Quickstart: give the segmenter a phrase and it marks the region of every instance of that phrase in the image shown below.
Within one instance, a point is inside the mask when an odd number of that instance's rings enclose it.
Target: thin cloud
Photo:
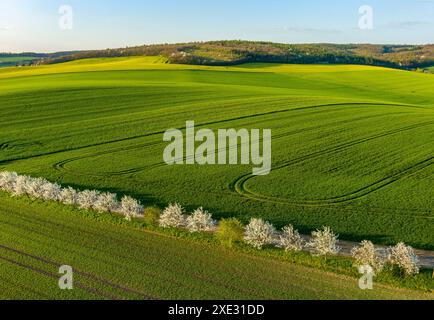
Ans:
[[[342,31],[341,30],[333,29],[323,29],[304,27],[286,27],[286,26],[282,28],[284,32],[303,33],[312,33],[331,34],[335,34],[342,33]]]
[[[426,21],[402,21],[400,22],[395,22],[387,24],[382,26],[383,28],[396,29],[404,29],[422,26],[430,25],[430,23]]]
[[[256,29],[249,29],[245,31],[253,32],[256,34],[291,34],[289,33],[296,34],[339,34],[343,32],[342,30],[332,29],[323,29],[307,27],[285,26],[281,27],[264,28]]]

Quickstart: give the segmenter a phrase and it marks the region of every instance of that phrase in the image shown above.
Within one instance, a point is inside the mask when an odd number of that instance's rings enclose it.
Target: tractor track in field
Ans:
[[[230,122],[245,119],[260,117],[264,116],[291,112],[308,109],[312,109],[335,106],[398,106],[415,107],[408,105],[372,103],[338,103],[336,104],[329,104],[296,108],[292,109],[279,110],[275,111],[230,119],[202,124],[196,124],[197,129],[198,128],[212,124]],[[93,153],[86,155],[65,159],[54,164],[51,166],[57,171],[72,171],[65,168],[67,164],[85,159],[132,150],[159,145],[165,143],[161,141],[156,141],[154,142],[141,144],[128,147],[123,147],[115,148],[110,150]],[[87,174],[88,173],[81,174],[78,172],[74,171],[74,173],[86,176],[107,177],[114,176],[118,176],[140,172],[146,170],[150,170],[167,165],[163,162],[159,162],[153,164],[132,168],[126,170]],[[327,125],[317,126],[313,128],[306,128],[292,131],[273,136],[273,139],[277,139],[288,136],[310,131],[317,130],[320,128],[331,126],[328,123]],[[385,116],[386,115],[381,114],[379,115],[358,117],[351,121],[356,121]],[[155,135],[164,134],[164,132],[149,133],[147,136],[151,136]],[[345,120],[334,123],[334,125],[341,123],[347,123],[349,120]],[[106,145],[113,143],[113,141],[105,143]],[[179,130],[186,130],[185,126]],[[189,158],[183,157],[183,161]]]
[[[39,274],[53,279],[58,280],[61,275],[38,268],[31,265],[20,262],[11,258],[5,257],[0,254],[0,260],[19,267]],[[106,299],[113,300],[122,300],[125,298],[110,294],[98,289],[93,288],[74,279],[74,287],[79,288],[87,292]],[[101,284],[110,286],[116,289],[121,289],[130,293],[137,294],[137,292],[128,290],[123,286],[111,283],[99,277],[96,277],[87,273],[81,272],[74,268],[73,270],[75,276],[77,274],[91,279],[92,280],[98,280]],[[40,262],[59,268],[61,265],[45,259],[2,245],[0,245],[0,249],[4,249],[20,255],[26,257],[32,258]],[[240,293],[249,294],[255,292],[262,296],[259,288],[243,288],[234,286],[219,282],[219,286],[228,290],[234,290]],[[306,285],[298,285],[292,283],[282,286],[282,290],[292,288],[297,288],[305,290],[307,287]],[[207,283],[212,283],[211,278],[197,275],[194,277]],[[264,277],[260,279],[269,284],[274,283],[272,277]],[[318,293],[322,292],[325,290],[314,287],[308,287],[311,291]],[[263,295],[264,298],[273,299],[278,299],[278,296]],[[146,296],[146,300],[155,300],[158,298]],[[308,279],[308,276],[297,276],[298,279]],[[170,283],[173,284],[177,282],[172,279]],[[196,288],[193,286],[188,286],[193,290]],[[239,274],[237,275],[240,277],[243,275]],[[186,288],[185,284],[182,285]],[[218,284],[215,281],[214,284]],[[329,293],[333,293],[331,290]]]
[[[27,147],[36,146],[41,146],[42,144],[38,142],[31,142],[25,143],[27,142],[21,142],[20,144],[20,140],[16,141],[12,141],[0,142],[0,151],[7,151],[13,149],[23,149]]]
[[[299,288],[304,290],[308,289],[319,293],[323,290],[318,290],[317,287],[292,285],[288,284],[282,285],[282,288],[276,288],[274,292],[266,293],[262,291],[260,287],[256,287],[252,284],[253,287],[243,287],[235,285],[231,281],[227,282],[216,281],[213,278],[207,277],[202,274],[181,269],[175,268],[170,268],[174,276],[171,280],[165,276],[162,279],[160,274],[155,274],[153,278],[162,280],[167,283],[171,283],[188,288],[195,289],[193,285],[191,286],[186,283],[181,283],[177,281],[178,277],[186,272],[186,275],[191,277],[204,283],[209,283],[233,291],[240,293],[249,294],[255,293],[260,297],[269,298],[278,295],[276,298],[280,297],[277,290],[284,292],[293,288]],[[35,222],[41,226],[48,228],[52,227],[58,230],[64,230],[65,233],[71,233],[78,231],[67,225],[53,222],[49,219],[40,219],[33,216],[28,216],[23,213],[18,213],[19,217],[25,221],[34,223]],[[28,229],[21,223],[17,222],[14,226],[21,229],[28,236],[24,236],[25,241],[45,245],[45,241],[41,241],[29,236],[33,231],[47,238],[47,243],[58,243],[59,238],[53,237],[50,233],[43,230],[43,228],[39,231],[34,231],[40,229],[39,227],[26,231]],[[433,251],[417,250],[417,254],[421,257],[421,266],[424,267],[432,268],[434,261]],[[6,248],[14,253],[34,258],[38,261],[46,262],[56,267],[61,265],[53,261],[30,254],[4,245],[0,245],[0,249]],[[110,241],[119,241],[120,246],[129,245],[125,249],[130,252],[136,247],[140,247],[135,244],[131,245],[131,242],[127,239],[117,239],[110,236]],[[230,272],[233,277],[244,279],[250,279],[244,277],[243,271],[236,268],[230,268]],[[17,266],[17,262],[19,266],[40,273],[39,270],[34,270],[33,266],[16,261],[10,259],[6,261]],[[154,267],[161,267],[158,262],[149,261],[149,259],[144,259],[143,272],[151,276],[145,265],[151,262]],[[356,243],[345,241],[340,241],[339,244],[346,248],[352,248]],[[261,279],[264,283],[275,284],[272,277],[265,275]],[[97,234],[86,230],[79,230],[80,232],[84,231],[85,235],[91,238]],[[150,233],[169,238],[178,239],[174,236],[168,235],[162,235],[151,231]],[[59,275],[55,274],[47,275],[45,270],[42,270],[44,275],[58,279]],[[172,254],[182,259],[187,257],[180,254],[175,250]],[[296,279],[308,279],[310,275],[297,275]],[[264,257],[258,257],[242,254],[254,259],[267,259]],[[120,298],[115,296],[105,297],[108,299],[115,300]],[[91,250],[95,250],[92,247],[84,246]],[[279,270],[280,274],[285,270]],[[22,234],[19,239],[23,239]],[[6,260],[1,258],[0,253],[0,260]],[[108,250],[104,252],[109,254]],[[127,256],[123,259],[129,259]],[[89,275],[87,272],[83,274]],[[347,255],[344,251],[344,256]],[[119,287],[117,284],[115,288]],[[291,281],[291,277],[288,281]]]
[[[66,152],[76,151],[88,148],[102,146],[120,142],[125,142],[147,137],[164,134],[166,131],[158,131],[139,135],[107,141],[94,143],[82,146],[75,147],[32,155],[27,157],[21,157],[4,160],[0,161],[0,165],[5,164],[11,163],[15,161],[27,160],[47,156],[54,155]],[[254,117],[258,117],[291,111],[293,109],[285,109],[281,110],[276,110],[268,112],[242,116],[233,118],[214,121],[206,123],[200,125],[196,125],[197,127],[216,124],[229,122],[241,120],[250,118]],[[366,103],[367,105],[401,106],[405,107],[414,108],[419,107],[415,105],[384,104],[380,103],[376,104],[372,103]],[[342,106],[355,104],[356,105],[364,105],[365,103],[337,103],[335,104],[329,104],[323,106],[337,106],[342,105]],[[316,108],[317,107],[323,107],[321,106],[307,106],[303,107],[297,108],[293,111],[299,110]],[[283,98],[277,101],[289,102],[287,98]],[[184,127],[183,127],[177,129],[182,130],[187,129]]]
[[[343,102],[341,103],[333,103],[295,108],[278,110],[268,112],[242,116],[229,119],[226,119],[204,123],[196,126],[197,127],[213,125],[223,123],[229,123],[235,121],[265,116],[304,110],[327,107],[340,106],[387,106],[391,107],[395,106],[413,108],[420,108],[417,105],[403,104],[364,102],[357,103],[353,102]],[[126,138],[116,139],[109,141],[95,143],[82,146],[48,152],[47,152],[26,157],[21,157],[10,159],[0,161],[0,165],[14,163],[12,162],[26,160],[59,154],[67,152],[76,151],[88,148],[107,145],[114,143],[132,141],[132,140],[164,134],[166,131],[159,131],[140,135],[131,136]],[[182,127],[178,130],[183,130],[187,127]]]
[[[22,268],[39,274],[45,276],[58,280],[60,278],[58,274],[53,273],[34,267],[20,262],[15,260],[4,257],[0,255],[0,260],[8,263]],[[119,298],[115,296],[107,294],[99,290],[92,288],[91,288],[80,283],[81,282],[74,281],[74,286],[83,290],[89,293],[112,300],[119,300]]]
[[[178,281],[179,276],[183,274],[188,277],[191,277],[197,280],[230,290],[245,294],[255,292],[261,297],[261,293],[259,290],[251,288],[247,289],[239,286],[235,286],[228,283],[223,283],[215,281],[213,278],[207,277],[197,273],[191,273],[185,270],[171,268],[173,276],[162,276],[162,274],[147,271],[146,268],[140,272],[154,279],[159,279],[163,282],[175,284],[180,287],[183,287],[192,290],[196,289],[194,286],[187,283]],[[23,226],[15,225],[9,222],[8,225],[30,232],[36,233],[40,235],[43,235],[51,240],[51,242],[55,243],[61,239],[56,238],[42,232],[38,232],[34,230],[29,230]],[[64,225],[60,225],[47,221],[39,221],[39,226],[46,226],[47,223],[51,225],[55,228],[65,228],[72,232],[77,231]],[[151,264],[156,268],[161,268],[161,265],[154,263],[150,260],[143,261],[139,259],[134,259],[138,262],[143,263],[144,267],[147,264]],[[33,217],[31,220],[23,216],[19,216],[24,220],[28,222],[35,223],[35,219]],[[124,241],[118,244],[123,247],[124,247],[129,245],[128,241]],[[243,279],[243,273],[237,272],[233,272],[233,274]],[[184,256],[175,252],[170,253],[182,259]],[[121,258],[129,261],[132,257],[124,256],[118,256]],[[97,234],[86,232],[90,236],[97,236]],[[101,250],[103,248],[97,249],[105,253],[110,254],[109,252]],[[35,242],[36,240],[28,237],[29,241]],[[119,239],[111,239],[111,241],[119,242]],[[86,247],[91,250],[96,250],[92,247]],[[176,237],[170,236],[170,238],[177,239]],[[107,261],[101,261],[101,263],[107,263]],[[123,265],[115,265],[121,268]],[[127,288],[128,289],[136,291],[135,289]],[[157,235],[162,236],[161,234],[155,233]],[[129,249],[134,250],[134,247]],[[73,273],[76,273],[75,268]],[[36,241],[42,244],[40,241]],[[79,254],[81,253],[77,252],[75,253]],[[157,299],[156,297],[151,299]],[[61,265],[55,264],[57,266]]]
[[[243,294],[251,294],[252,292],[256,293],[259,297],[270,299],[274,299],[271,295],[264,295],[260,288],[252,287],[246,288],[228,283],[223,283],[209,277],[204,276],[201,274],[188,272],[187,276],[190,276],[197,280],[212,284],[223,288]],[[186,270],[176,269],[171,269],[177,276],[168,278],[166,277],[161,278],[161,274],[154,274],[149,272],[144,270],[142,271],[152,277],[161,279],[166,282],[171,283],[194,290],[195,286],[190,286],[184,283],[177,281],[178,276],[186,272]],[[62,227],[67,232],[73,232],[77,230],[65,225],[54,223],[49,220],[45,220],[35,219],[35,217],[28,218],[25,216],[20,215],[21,219],[32,223],[36,222],[41,226],[46,226],[47,223],[58,229]],[[235,277],[248,280],[241,270],[231,269],[231,274]],[[178,239],[176,236],[166,235],[158,233],[159,232],[146,231],[148,233],[172,239]],[[265,274],[261,278],[261,280],[267,283],[273,283],[273,279]],[[39,234],[43,234],[51,240],[51,242],[56,243],[59,239],[48,236],[48,234],[42,232]],[[253,256],[246,254],[242,254],[245,256],[254,259],[266,260],[266,258]],[[118,244],[123,247],[127,245],[131,245],[129,241],[122,241]],[[308,279],[310,276],[297,275],[296,279]],[[173,251],[173,254],[181,259],[185,258],[185,256]],[[162,267],[157,263],[153,263],[149,259],[145,262],[148,264],[152,263],[155,267]],[[86,234],[90,237],[96,236],[98,235],[91,232],[85,231]],[[313,287],[309,287],[312,291],[317,292],[324,291],[323,289],[319,290]],[[292,287],[306,289],[306,286],[291,285]],[[110,238],[111,242],[115,241],[118,242],[119,240],[115,238]],[[290,285],[285,285],[282,290],[288,289]],[[135,246],[127,248],[129,250],[134,250]],[[30,238],[27,240],[34,242],[35,239]],[[130,257],[121,257],[124,259],[130,259]],[[94,250],[93,248],[89,247],[89,249]],[[24,226],[16,226],[22,228]],[[33,229],[32,232],[36,232]]]
[[[397,181],[410,176],[431,166],[434,162],[434,157],[429,157],[393,175],[384,178],[360,189],[345,195],[335,197],[328,199],[304,200],[292,200],[281,198],[268,196],[253,192],[246,187],[246,182],[258,177],[251,174],[244,175],[238,178],[229,185],[230,190],[238,194],[243,197],[259,201],[296,205],[297,206],[310,206],[315,207],[335,205],[352,201],[358,199],[383,188]],[[373,140],[404,132],[410,130],[434,124],[434,120],[425,122],[405,127],[349,142],[330,148],[303,156],[283,163],[274,167],[272,171],[275,171],[295,165],[308,160],[344,150],[351,147]]]
[[[266,196],[249,190],[245,185],[246,182],[255,176],[248,175],[242,180],[237,180],[234,188],[238,194],[251,199],[277,203],[304,206],[320,207],[321,206],[336,205],[352,201],[363,197],[379,190],[393,183],[413,175],[431,166],[434,162],[434,157],[430,157],[407,168],[393,175],[380,180],[350,193],[340,196],[327,199],[310,200],[300,201],[293,201],[288,199]],[[434,217],[418,216],[428,219],[434,219]]]
[[[204,275],[193,273],[188,273],[189,276],[192,276],[196,279],[208,283],[216,285],[229,290],[234,290],[240,293],[248,294],[254,292],[261,296],[261,291],[254,288],[247,288],[231,285],[227,283],[217,282],[212,278],[203,276]],[[433,268],[434,264],[434,252],[426,250],[418,250],[417,248],[416,252],[420,259],[420,266],[423,268]],[[343,249],[341,253],[344,256],[351,256],[351,249],[359,243],[348,241],[340,240],[339,244]],[[193,290],[195,286],[189,286],[184,283],[180,283],[174,278],[172,279],[165,279],[166,282],[175,283],[180,286],[189,287]],[[240,278],[245,278],[241,270],[231,269],[231,274]],[[176,236],[166,235],[150,231],[145,231],[148,233],[173,239],[178,239]],[[274,280],[272,278],[263,276],[261,280],[271,284]],[[179,275],[184,273],[186,270],[172,269],[173,273]],[[262,257],[251,256],[247,254],[242,254],[253,259],[267,259]],[[185,258],[185,256],[181,255],[176,252],[173,253],[181,259]],[[298,274],[297,279],[309,278]],[[49,237],[52,242],[56,243],[58,239]],[[155,278],[161,278],[161,275],[155,273]],[[159,266],[159,263],[154,263],[155,268]],[[304,236],[306,240],[310,240],[309,236]],[[378,248],[387,248],[383,246],[378,246]],[[269,295],[263,297],[270,299]],[[68,229],[72,230],[68,226],[64,226]],[[146,260],[146,264],[152,261]],[[316,291],[314,287],[309,289]],[[133,247],[128,250],[134,250]],[[91,232],[88,236],[92,236]],[[0,246],[1,250],[4,246]],[[53,264],[57,267],[57,263]],[[129,241],[125,242],[129,244]],[[29,221],[28,219],[24,219]],[[56,224],[50,223],[56,225]]]
[[[258,297],[261,297],[265,299],[279,299],[280,295],[276,295],[271,293],[266,294],[258,287],[243,287],[230,284],[232,282],[224,283],[220,281],[215,281],[213,278],[204,276],[196,273],[192,274],[189,271],[188,275],[193,277],[194,279],[222,287],[228,290],[235,291],[241,294],[248,294],[256,293]],[[295,288],[304,290],[308,289],[313,292],[320,293],[326,291],[331,294],[336,292],[324,289],[319,289],[316,287],[303,285],[299,285],[289,282],[286,284],[282,284],[281,289],[283,293],[292,288]],[[18,254],[22,254],[25,256],[29,256],[43,262],[47,262],[51,265],[57,267],[61,266],[59,264],[12,248],[0,245],[0,249],[6,248],[11,251]],[[195,290],[195,286],[190,286],[185,283],[181,283],[176,280],[176,278],[187,270],[172,269],[173,273],[179,275],[169,279],[163,279],[167,282]],[[235,268],[230,271],[232,276],[240,279],[249,280],[242,271]],[[261,277],[261,282],[268,284],[275,284],[274,279],[266,274]],[[300,280],[305,280],[310,279],[309,275],[296,275],[292,274],[291,279],[296,278]],[[253,256],[243,253],[242,255],[251,259],[268,260],[267,258]],[[41,274],[58,279],[60,275],[54,274],[50,274],[42,269]],[[34,267],[20,263],[21,267],[37,272]],[[106,298],[116,300],[120,300],[119,297],[111,296]],[[185,258],[184,256],[175,253],[180,259]],[[285,269],[280,269],[279,274],[285,273]],[[155,278],[161,278],[159,274],[155,274]],[[174,236],[167,236],[169,238],[178,239]],[[159,267],[159,263],[154,263],[155,267]],[[14,261],[9,260],[10,263],[15,264]],[[74,267],[74,274],[78,273]],[[166,236],[156,233],[158,236]],[[57,239],[49,237],[50,239],[55,240]],[[147,264],[152,261],[147,260]],[[0,254],[0,260],[6,260],[1,258]],[[322,282],[320,278],[318,282]]]
[[[132,150],[164,144],[166,142],[160,141],[155,141],[157,142],[146,143],[125,148],[117,148],[109,150],[63,160],[54,164],[52,167],[58,171],[69,171],[76,172],[66,168],[67,164],[85,159],[93,158],[99,156]],[[107,177],[114,176],[118,176],[140,172],[146,170],[150,170],[161,167],[166,166],[166,163],[162,162],[152,164],[138,167],[125,170],[104,172],[95,174],[95,173],[88,175]],[[273,135],[273,139],[278,139],[302,133],[316,130],[330,126],[327,124],[309,128],[305,128],[282,133],[277,135]],[[387,115],[375,115],[371,116],[365,116],[352,119],[352,122],[386,116]],[[333,123],[336,124],[348,123],[347,119]],[[183,159],[177,159],[185,161],[190,158],[183,156]],[[218,149],[217,152],[224,151],[227,149]],[[239,147],[237,146],[228,149],[231,150]],[[210,152],[210,154],[216,154],[216,150],[215,152]],[[258,141],[261,142],[262,138]]]
[[[2,142],[4,143],[0,143],[0,150],[5,150],[9,149],[9,142]]]
[[[246,187],[246,182],[257,177],[250,174],[241,177],[229,185],[230,190],[246,198],[259,201],[307,207],[316,207],[333,206],[353,201],[379,190],[393,183],[417,173],[432,165],[434,161],[433,156],[403,170],[395,174],[375,182],[348,194],[343,195],[327,199],[322,199],[306,200],[300,201],[268,196],[253,192]],[[345,143],[331,148],[320,151],[292,160],[273,168],[273,172],[314,158],[341,151],[372,140],[386,137],[395,134],[399,134],[403,132],[434,124],[434,120],[420,123],[377,134]],[[54,165],[57,171],[70,171],[64,166],[72,162],[101,155],[110,154],[143,147],[159,145],[162,142],[156,141],[156,142],[112,150],[64,160]],[[118,176],[130,174],[166,166],[167,165],[163,162],[153,164],[120,171],[95,174],[81,174],[86,176],[90,175],[94,176],[105,177]],[[302,129],[284,133],[272,137],[277,139],[311,130],[318,129],[318,127],[313,128]],[[425,219],[432,219],[432,217],[422,216],[416,216]],[[359,117],[356,121],[365,117]],[[184,156],[182,160],[188,160]]]
[[[99,276],[73,268],[74,275],[78,275],[87,280],[95,281],[97,284],[101,284],[124,292],[130,294],[149,300],[155,300],[157,298],[131,288],[121,285],[112,282]],[[34,260],[46,265],[54,267],[58,269],[63,264],[41,257],[0,244],[0,249]],[[57,279],[61,278],[59,274],[49,272],[21,262],[5,257],[0,254],[0,260],[2,260],[21,267],[52,278]],[[98,289],[92,288],[75,280],[73,285],[88,292],[113,300],[121,300],[124,298],[110,294]]]
[[[179,282],[176,277],[167,277],[157,273],[149,271],[145,269],[135,272],[139,272],[153,279],[159,279],[162,281],[174,284],[191,289],[196,289],[192,286],[189,286],[184,283]],[[6,222],[9,226],[42,236],[43,236],[53,243],[63,240],[61,238],[52,236],[42,232],[37,231],[18,225]],[[47,223],[55,228],[63,227],[67,229],[71,232],[77,231],[64,225],[60,225],[49,221],[38,221],[39,226],[46,227]],[[82,244],[81,249],[88,249],[91,251],[97,251],[110,255],[110,253],[101,247],[97,248],[90,246],[83,246]],[[114,263],[106,260],[98,260],[102,264],[111,263],[112,267],[122,268],[122,265],[118,263]],[[83,255],[80,251],[75,250],[71,247],[68,252],[77,254],[84,258],[91,258],[87,255]],[[27,240],[42,245],[46,245],[45,243],[32,237],[27,237]],[[127,261],[132,259],[141,262],[140,259],[119,255],[116,256]],[[143,293],[140,293],[139,296],[146,297],[146,299],[151,300],[159,299],[159,297],[150,298],[150,296]],[[31,220],[20,216],[22,220],[35,224],[35,219]],[[126,293],[139,292],[139,291],[128,287]],[[88,232],[84,232],[88,235],[96,237],[99,235]],[[117,284],[113,284],[112,287],[115,288],[121,286]],[[120,243],[121,246],[125,247],[128,243]],[[116,238],[114,241],[119,242]],[[149,261],[145,262],[149,264]]]

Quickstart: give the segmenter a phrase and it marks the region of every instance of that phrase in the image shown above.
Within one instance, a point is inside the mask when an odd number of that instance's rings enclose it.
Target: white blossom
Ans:
[[[324,227],[323,230],[319,230],[312,232],[312,237],[311,241],[306,245],[311,248],[312,248],[315,255],[334,255],[338,253],[342,249],[337,246],[338,236],[333,233],[329,227]]]
[[[179,204],[175,203],[176,204],[170,204],[163,212],[160,217],[159,223],[161,227],[166,228],[173,228],[180,227],[184,225],[185,225],[185,221],[184,210]]]
[[[253,218],[247,226],[245,232],[244,237],[244,241],[248,244],[258,249],[262,249],[263,246],[273,243],[274,237],[276,231],[273,225],[272,226],[269,222],[265,222],[261,219]]]
[[[43,187],[48,181],[42,178],[32,178],[32,179],[29,183],[28,189],[27,192],[28,195],[34,198],[39,198],[39,199],[43,198],[43,191],[42,193]]]
[[[98,197],[95,204],[94,205],[94,209],[98,211],[99,212],[114,212],[119,209],[119,203],[117,200],[117,196],[116,194],[108,193],[103,193],[98,196]]]
[[[144,209],[142,205],[135,199],[131,197],[127,196],[124,196],[121,201],[120,212],[122,214],[126,217],[126,219],[130,221],[133,217],[139,217],[143,215],[143,211]]]
[[[59,201],[67,205],[77,205],[78,203],[78,193],[74,188],[70,187],[69,187],[61,190],[59,197]]]
[[[28,194],[29,187],[31,183],[32,180],[33,179],[27,176],[17,176],[12,190],[11,191],[12,195],[15,196],[25,195]]]
[[[303,250],[304,242],[298,231],[293,229],[295,228],[291,225],[287,225],[283,230],[283,232],[279,237],[279,238],[277,242],[277,246],[286,250],[287,251],[299,251]]]
[[[42,199],[52,201],[57,201],[59,198],[61,191],[61,186],[56,183],[52,183],[47,181],[47,182],[42,185],[41,192]]]
[[[383,270],[385,262],[385,258],[383,254],[381,249],[376,249],[373,243],[366,240],[361,242],[359,246],[355,247],[351,251],[352,256],[355,260],[356,267],[370,266],[376,274],[377,274]]]
[[[0,189],[4,190],[5,191],[9,191],[9,192],[13,190],[15,186],[16,180],[18,178],[18,174],[15,172],[1,172],[0,175]]]
[[[118,202],[116,194],[108,193],[102,193],[96,190],[87,190],[80,192],[71,187],[63,188],[58,184],[50,182],[42,178],[34,178],[27,176],[21,176],[14,172],[0,172],[0,190],[6,191],[14,195],[27,195],[34,198],[52,201],[59,201],[64,204],[71,205],[76,205],[83,209],[92,210],[96,210],[100,212],[118,212],[124,215],[129,221],[133,217],[139,217],[143,215],[143,207],[136,199],[126,196],[122,199],[121,203]]]
[[[193,212],[190,216],[187,217],[186,221],[186,225],[188,229],[192,232],[210,231],[211,230],[216,226],[216,221],[212,219],[212,214],[207,211],[206,211],[201,207]]]
[[[407,276],[418,274],[420,270],[418,265],[419,263],[419,259],[415,253],[412,247],[408,246],[401,242],[396,245],[396,246],[389,248],[388,252],[387,261],[390,265],[399,267]]]
[[[84,191],[78,193],[78,204],[80,208],[85,209],[94,209],[94,207],[98,199],[100,193],[98,191],[94,190],[84,190]]]

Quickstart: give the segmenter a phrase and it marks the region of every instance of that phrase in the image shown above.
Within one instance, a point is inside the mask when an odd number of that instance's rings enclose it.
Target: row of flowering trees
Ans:
[[[120,214],[126,217],[127,220],[131,220],[134,217],[142,217],[144,209],[140,202],[126,195],[119,201],[116,194],[100,192],[96,190],[90,190],[78,191],[71,187],[62,188],[59,184],[50,182],[42,178],[35,178],[23,175],[19,175],[14,172],[0,172],[0,190],[8,192],[14,196],[19,196],[26,195],[33,198],[50,201],[56,201],[68,205],[76,206],[83,209],[94,210],[100,212],[111,212]]]
[[[307,249],[317,256],[336,255],[342,250],[338,245],[338,236],[328,227],[312,232],[311,241],[305,241],[298,231],[291,225],[286,226],[281,232],[278,232],[273,225],[261,219],[252,218],[250,222],[244,229],[242,238],[244,242],[257,249],[261,249],[265,246],[269,245],[273,245],[288,251],[301,251]],[[353,248],[351,252],[357,267],[369,265],[377,275],[386,267],[397,267],[407,275],[413,275],[419,273],[419,262],[418,258],[414,252],[413,248],[402,243],[397,244],[396,246],[383,249],[376,248],[372,242],[368,241],[363,241],[358,246]],[[175,228],[184,227],[192,232],[213,231],[217,229],[217,222],[212,219],[212,215],[201,207],[188,216],[185,214],[185,210],[178,204],[170,204],[163,212],[160,217],[159,223],[162,228]]]
[[[261,249],[266,245],[274,245],[287,251],[301,251],[305,249],[311,251],[313,255],[319,256],[336,255],[342,250],[338,245],[338,237],[329,227],[325,227],[321,230],[313,231],[311,237],[310,241],[305,241],[299,233],[292,225],[286,226],[281,232],[277,232],[273,225],[260,219],[252,219],[245,229],[244,241],[257,249]],[[373,270],[374,274],[378,274],[387,267],[392,268],[396,267],[408,276],[418,274],[420,270],[419,267],[419,260],[412,247],[408,246],[401,242],[395,246],[386,248],[376,248],[372,242],[364,240],[350,251],[357,267],[370,266]]]
[[[64,204],[76,206],[83,209],[122,214],[127,220],[143,217],[145,208],[135,199],[125,195],[119,202],[116,194],[100,192],[95,190],[89,190],[79,191],[69,187],[64,188],[58,184],[50,182],[42,178],[35,178],[18,174],[14,172],[0,172],[0,190],[8,192],[14,196],[26,195],[33,198],[51,201],[57,201]],[[278,232],[273,225],[261,219],[253,218],[247,226],[242,226],[240,222],[235,224],[236,228],[231,231],[236,234],[236,229],[243,233],[238,240],[242,240],[247,244],[257,249],[261,249],[266,246],[274,246],[289,251],[297,251],[308,250],[317,256],[336,255],[342,250],[338,245],[338,236],[328,227],[312,232],[310,241],[306,241],[292,225],[285,226],[282,231]],[[418,259],[412,248],[402,243],[386,249],[377,249],[371,241],[363,241],[360,245],[352,249],[352,254],[358,267],[369,265],[377,275],[387,266],[392,267],[397,267],[407,275],[419,274]],[[212,214],[202,208],[198,208],[191,215],[186,215],[185,210],[178,204],[170,204],[158,217],[158,224],[164,228],[185,228],[192,232],[213,232],[218,230],[217,222],[212,218]]]
[[[402,271],[407,276],[418,274],[420,271],[419,264],[419,260],[412,247],[408,246],[401,242],[395,246],[387,248],[376,248],[372,242],[365,240],[360,243],[359,246],[353,248],[351,252],[356,262],[356,266],[360,267],[368,265],[372,268],[374,274],[378,274],[387,267],[395,267]]]

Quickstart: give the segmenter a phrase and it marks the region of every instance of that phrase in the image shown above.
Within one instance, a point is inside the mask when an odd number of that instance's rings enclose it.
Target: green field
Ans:
[[[356,278],[350,278],[291,264],[287,262],[238,252],[201,241],[184,239],[113,224],[107,221],[84,216],[81,212],[54,203],[50,204],[22,199],[13,199],[2,193],[0,199],[0,299],[193,299],[388,299],[434,299],[432,294],[401,289],[376,284],[374,291],[359,290]],[[58,288],[59,266],[67,264],[74,268],[74,290],[64,292]]]
[[[217,217],[236,216],[247,222],[250,217],[263,217],[280,227],[291,222],[304,233],[327,224],[344,239],[362,240],[367,238],[375,242],[389,244],[404,241],[416,247],[434,249],[434,195],[434,77],[428,74],[362,66],[248,64],[237,67],[203,67],[166,64],[162,58],[125,58],[84,60],[58,65],[24,68],[5,68],[0,70],[0,169],[38,176],[79,188],[95,188],[135,196],[147,205],[156,204],[162,207],[175,200],[191,209],[202,205]],[[168,166],[163,163],[163,132],[170,128],[184,128],[186,120],[194,120],[198,128],[270,128],[273,132],[273,171],[269,176],[251,177],[252,166]]]

